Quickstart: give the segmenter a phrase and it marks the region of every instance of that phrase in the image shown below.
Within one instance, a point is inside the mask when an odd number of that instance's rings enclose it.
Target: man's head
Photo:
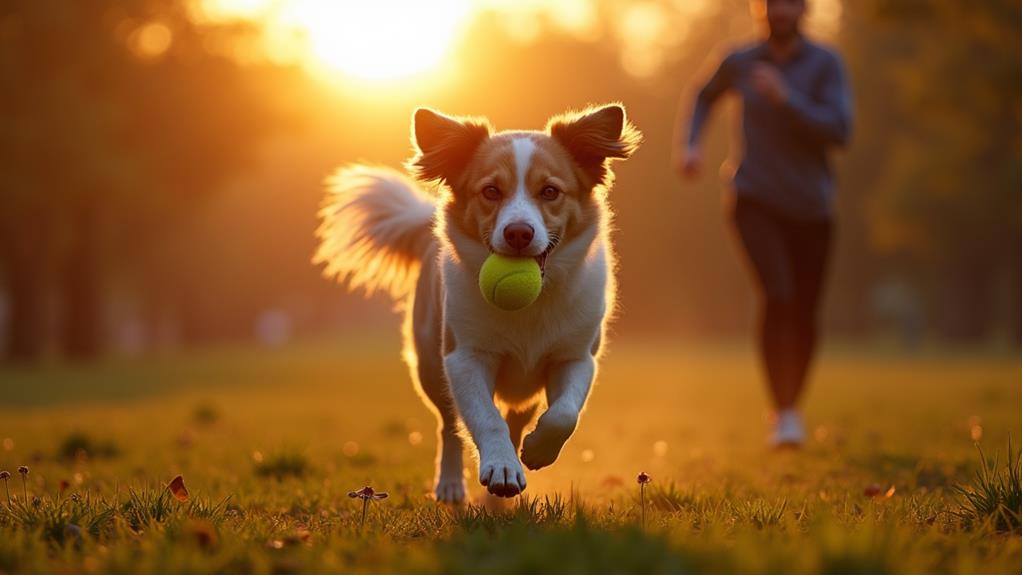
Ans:
[[[753,14],[760,20],[766,22],[771,37],[782,40],[792,38],[800,33],[801,21],[806,11],[806,0],[752,0],[752,6]]]

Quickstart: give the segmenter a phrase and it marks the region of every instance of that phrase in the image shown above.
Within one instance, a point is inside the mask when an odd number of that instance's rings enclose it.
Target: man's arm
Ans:
[[[687,132],[681,131],[687,136],[680,147],[677,162],[677,169],[682,176],[690,178],[696,177],[701,170],[701,154],[699,150],[699,138],[716,102],[733,85],[734,65],[733,55],[725,58],[715,72],[697,95],[691,115]]]
[[[733,81],[733,71],[734,65],[733,56],[728,56],[722,62],[714,74],[699,92],[696,98],[694,108],[692,113],[686,142],[689,147],[697,147],[701,133],[715,103],[725,92],[731,88]]]
[[[834,57],[826,69],[819,102],[812,100],[808,95],[789,89],[782,105],[799,127],[814,139],[827,145],[842,146],[848,142],[851,129],[851,99],[843,67],[839,59]]]

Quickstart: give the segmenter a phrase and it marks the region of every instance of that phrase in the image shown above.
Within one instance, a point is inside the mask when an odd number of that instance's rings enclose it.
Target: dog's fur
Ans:
[[[610,211],[604,197],[613,180],[609,160],[630,157],[642,139],[618,104],[552,118],[544,131],[493,132],[486,120],[449,117],[427,109],[415,111],[412,137],[417,152],[407,166],[419,183],[391,169],[357,165],[341,168],[331,177],[317,235],[322,240],[314,261],[326,264],[325,273],[369,293],[383,289],[405,306],[405,355],[417,386],[439,418],[436,498],[457,503],[465,499],[461,421],[478,453],[480,482],[493,494],[511,498],[527,487],[522,464],[533,470],[552,464],[576,426],[593,381],[606,326],[615,304],[614,258],[609,239]],[[490,252],[538,258],[544,270],[543,289],[535,303],[521,311],[503,311],[485,303],[477,285],[480,267]],[[511,224],[528,224],[534,232],[526,245],[506,239],[505,229]],[[420,184],[436,185],[438,198],[424,192]],[[522,432],[535,421],[535,426],[522,442]],[[535,420],[540,405],[546,410]]]

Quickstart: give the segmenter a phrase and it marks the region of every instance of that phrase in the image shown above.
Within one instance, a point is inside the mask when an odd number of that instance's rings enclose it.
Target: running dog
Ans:
[[[405,165],[412,178],[392,169],[359,165],[344,166],[330,177],[317,235],[321,242],[313,262],[325,264],[324,274],[357,289],[387,291],[404,310],[404,354],[416,387],[439,420],[435,495],[439,501],[457,503],[466,498],[462,448],[468,440],[478,454],[479,480],[492,494],[511,498],[527,488],[523,465],[533,471],[552,464],[576,428],[595,377],[605,331],[615,307],[615,260],[610,238],[611,211],[605,197],[614,179],[610,161],[630,157],[641,141],[641,134],[627,119],[623,106],[614,104],[553,117],[542,131],[494,131],[485,119],[451,117],[423,107],[414,113],[412,132],[415,154]],[[510,256],[535,258],[542,269],[542,292],[533,305],[518,311],[504,311],[485,302],[477,283],[482,262],[493,252]]]

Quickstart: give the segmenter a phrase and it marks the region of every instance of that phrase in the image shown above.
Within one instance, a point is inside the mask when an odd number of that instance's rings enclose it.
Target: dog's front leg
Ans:
[[[489,492],[498,496],[511,497],[520,494],[526,487],[525,475],[511,442],[509,429],[493,401],[496,374],[500,359],[492,354],[461,349],[456,349],[445,357],[445,369],[450,383],[451,391],[461,417],[478,450],[480,462],[479,477],[481,484],[487,487]]]
[[[534,430],[525,437],[521,454],[521,461],[530,469],[539,469],[553,463],[557,458],[563,445],[575,430],[580,412],[585,404],[595,375],[595,360],[591,355],[583,359],[563,362],[551,367],[547,388],[548,410],[540,416]]]

